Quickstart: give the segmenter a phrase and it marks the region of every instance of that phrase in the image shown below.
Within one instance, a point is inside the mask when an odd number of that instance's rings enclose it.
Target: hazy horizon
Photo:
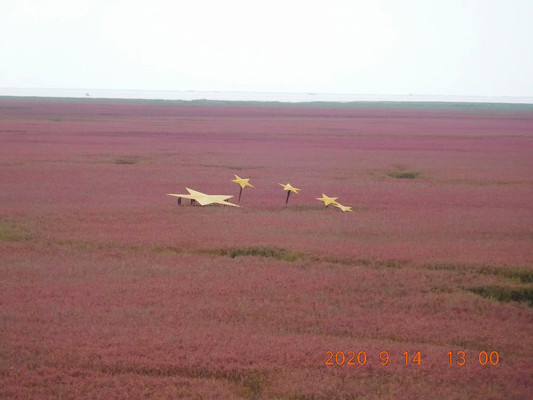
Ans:
[[[252,2],[241,0],[216,1],[200,0],[194,2],[155,0],[149,3],[133,0],[49,0],[4,0],[0,20],[0,50],[5,56],[0,67],[0,88],[108,88],[112,90],[144,90],[361,94],[383,96],[408,95],[427,96],[533,97],[533,29],[529,21],[533,11],[533,2],[526,0],[484,0],[433,2],[418,0],[336,1],[327,3],[311,0]]]
[[[293,92],[227,91],[175,90],[104,89],[98,88],[0,88],[0,96],[58,98],[126,99],[165,100],[181,100],[186,101],[205,100],[228,101],[275,102],[297,103],[316,102],[346,103],[351,102],[443,102],[529,104],[533,104],[533,97],[517,96],[458,96],[411,94],[368,94],[346,93]]]

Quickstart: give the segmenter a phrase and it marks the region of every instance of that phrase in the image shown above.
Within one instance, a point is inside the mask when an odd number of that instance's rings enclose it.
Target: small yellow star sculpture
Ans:
[[[240,185],[240,189],[238,201],[240,204],[240,201],[242,194],[243,189],[248,186],[251,187],[255,187],[249,183],[249,179],[245,179],[241,178],[237,175],[235,175],[235,178],[237,179],[230,181]]]
[[[245,179],[241,178],[237,175],[235,175],[235,177],[236,179],[230,181],[239,184],[243,189],[248,186],[251,187],[255,187],[249,183],[249,180],[251,179]]]
[[[285,188],[283,190],[296,193],[297,194],[299,194],[298,191],[301,190],[301,189],[293,187],[293,186],[288,183],[286,185],[282,184],[278,184]]]
[[[288,183],[285,185],[280,183],[280,185],[284,188],[283,190],[288,192],[287,195],[286,199],[286,203],[287,205],[291,192],[293,192],[299,195],[298,191],[301,190],[301,189],[293,187],[293,186]]]
[[[324,204],[327,208],[330,204],[336,204],[337,197],[328,197],[327,195],[323,194],[322,193],[322,198],[316,198],[316,200],[324,202]]]
[[[347,206],[344,206],[338,203],[335,203],[334,206],[340,209],[344,212],[353,212],[351,208],[352,207]]]

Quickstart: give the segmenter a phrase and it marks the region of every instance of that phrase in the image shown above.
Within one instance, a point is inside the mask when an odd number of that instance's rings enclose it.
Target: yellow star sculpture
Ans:
[[[299,194],[298,191],[301,190],[301,189],[293,187],[293,186],[288,183],[286,185],[282,184],[278,184],[285,188],[283,190],[296,193],[297,194]]]
[[[338,197],[328,197],[327,195],[323,194],[322,193],[322,198],[316,198],[316,200],[324,202],[324,204],[327,208],[330,204],[334,204],[334,206],[337,202],[336,201]]]
[[[227,199],[234,197],[230,195],[210,195],[187,188],[186,188],[189,194],[167,194],[170,196],[178,197],[178,204],[182,205],[181,204],[181,199],[191,199],[191,205],[193,201],[197,201],[201,206],[212,204],[218,204],[236,207],[240,207],[239,205],[228,202]]]
[[[255,187],[249,183],[249,180],[251,179],[245,179],[241,178],[237,175],[235,175],[235,177],[236,179],[230,181],[239,184],[243,190],[247,186],[251,187]]]
[[[287,195],[285,204],[286,203],[287,205],[291,192],[293,192],[299,195],[298,191],[301,190],[301,189],[293,187],[293,186],[288,183],[285,185],[280,183],[280,185],[284,188],[283,190],[288,192]]]
[[[339,203],[335,203],[334,206],[340,209],[344,212],[353,212],[351,208],[352,207],[347,206],[343,206],[343,205]]]
[[[244,188],[248,186],[253,188],[254,186],[249,183],[249,179],[245,179],[241,178],[237,175],[235,175],[236,179],[231,181],[240,185],[240,189],[238,201],[240,204],[240,201],[242,194]]]

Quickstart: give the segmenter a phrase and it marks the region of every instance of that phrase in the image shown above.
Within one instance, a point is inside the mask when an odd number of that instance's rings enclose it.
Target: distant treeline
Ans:
[[[398,109],[433,110],[474,111],[490,111],[529,112],[533,111],[533,104],[523,103],[498,103],[476,102],[448,102],[426,101],[364,101],[342,102],[317,101],[309,102],[254,101],[218,100],[199,99],[195,100],[138,99],[106,98],[99,98],[87,97],[83,98],[73,97],[49,97],[27,96],[0,96],[0,99],[37,99],[59,101],[81,101],[85,102],[102,101],[146,103],[153,104],[168,104],[202,106],[249,106],[302,107],[331,108]]]

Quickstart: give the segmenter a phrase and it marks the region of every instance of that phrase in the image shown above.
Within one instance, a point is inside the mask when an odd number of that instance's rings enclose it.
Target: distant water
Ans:
[[[259,101],[298,102],[323,102],[394,101],[447,102],[513,103],[533,104],[533,97],[504,97],[460,96],[412,95],[383,95],[361,94],[327,93],[247,92],[215,91],[185,91],[163,90],[126,90],[104,89],[59,89],[53,88],[49,89],[43,88],[0,88],[0,96],[64,97],[75,98],[95,98],[173,100],[205,100],[242,101]]]

